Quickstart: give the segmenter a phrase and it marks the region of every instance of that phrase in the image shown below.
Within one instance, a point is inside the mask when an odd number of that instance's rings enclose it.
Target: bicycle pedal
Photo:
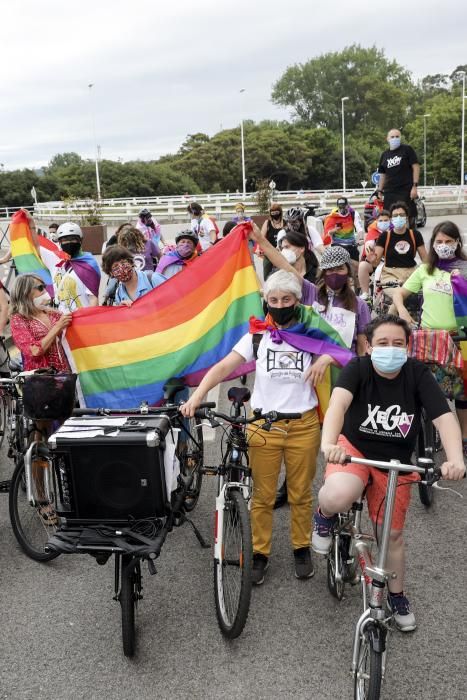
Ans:
[[[0,481],[0,493],[8,493],[11,484],[11,480]]]

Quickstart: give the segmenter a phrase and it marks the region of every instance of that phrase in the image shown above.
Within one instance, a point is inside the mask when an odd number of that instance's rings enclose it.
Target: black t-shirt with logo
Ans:
[[[417,229],[413,230],[413,239],[410,233],[408,229],[402,234],[398,234],[393,231],[389,232],[388,231],[381,233],[375,245],[386,250],[386,241],[389,234],[389,242],[385,256],[385,267],[408,268],[416,267],[415,255],[418,247],[424,245],[424,241],[421,233]],[[414,240],[415,242],[415,251],[414,248]]]
[[[429,418],[433,420],[450,411],[447,401],[430,371],[422,362],[409,358],[396,378],[390,379],[382,377],[375,372],[369,356],[355,358],[340,372],[336,385],[353,393],[353,399],[346,413],[342,433],[366,458],[387,461],[391,459],[398,459],[403,463],[410,463],[420,426],[421,409],[424,408]]]
[[[400,188],[411,186],[413,183],[412,165],[418,163],[418,158],[413,148],[403,143],[398,149],[384,151],[381,156],[377,172],[385,174],[384,191],[396,190]]]

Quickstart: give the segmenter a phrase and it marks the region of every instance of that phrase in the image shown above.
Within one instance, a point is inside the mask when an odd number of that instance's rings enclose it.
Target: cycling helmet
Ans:
[[[139,216],[142,220],[142,218],[151,217],[152,215],[150,210],[146,208],[143,208],[139,213],[138,217]]]
[[[60,240],[61,238],[74,236],[82,239],[83,235],[82,231],[79,225],[75,223],[71,222],[65,222],[59,226],[57,230],[55,235],[57,240]]]
[[[286,211],[286,219],[289,221],[298,220],[298,219],[302,220],[303,218],[303,211],[301,208],[297,207],[293,207]]]
[[[323,270],[331,269],[346,264],[350,264],[350,260],[351,260],[349,252],[341,246],[332,246],[325,249],[322,255],[320,263],[320,268]]]
[[[180,231],[182,232],[178,233],[175,239],[175,243],[177,243],[181,240],[183,239],[187,239],[191,240],[194,244],[196,247],[197,243],[198,245],[199,239],[196,233],[189,229],[188,230]]]

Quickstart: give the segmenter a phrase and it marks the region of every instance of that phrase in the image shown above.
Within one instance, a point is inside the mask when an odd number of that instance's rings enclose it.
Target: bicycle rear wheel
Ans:
[[[217,619],[223,635],[232,639],[240,635],[245,625],[248,616],[250,604],[252,583],[251,579],[252,567],[252,539],[248,508],[241,492],[234,490],[227,490],[223,514],[223,524],[221,530],[217,532],[217,541],[220,546],[222,561],[214,560],[214,589]]]
[[[178,437],[177,454],[180,464],[180,471],[186,476],[193,473],[193,480],[184,500],[184,505],[185,511],[189,512],[193,510],[198,502],[201,490],[203,476],[201,470],[204,459],[204,449],[202,425],[201,419],[197,418],[185,418],[184,423],[189,433],[182,430]]]
[[[368,628],[362,634],[360,644],[358,663],[355,675],[354,686],[354,700],[379,700],[381,691],[382,677],[382,652],[374,650]]]
[[[5,395],[1,394],[0,397],[0,449],[4,441],[7,430],[7,401]]]
[[[434,458],[434,426],[423,410],[421,426],[416,445],[416,455],[417,459],[422,457]],[[428,508],[432,506],[434,494],[433,486],[428,484],[418,483],[418,490],[421,503]]]
[[[136,645],[135,622],[135,617],[138,600],[140,599],[141,585],[141,572],[139,559],[135,561],[132,555],[124,554],[121,558],[121,585],[119,597],[119,601],[121,606],[122,624],[122,636],[123,648],[125,656],[130,657],[134,656]]]
[[[58,552],[45,553],[45,547],[49,538],[54,534],[57,528],[57,522],[53,518],[53,509],[42,508],[42,515],[39,507],[33,506],[28,502],[25,484],[25,467],[22,455],[17,464],[12,477],[9,493],[9,513],[13,532],[20,546],[27,556],[36,561],[47,562],[59,556]]]

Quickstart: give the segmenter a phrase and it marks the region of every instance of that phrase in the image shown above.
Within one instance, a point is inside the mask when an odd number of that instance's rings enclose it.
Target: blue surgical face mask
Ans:
[[[379,231],[384,232],[388,230],[390,230],[389,229],[391,222],[387,220],[380,220],[382,221],[377,221],[377,227]]]
[[[378,346],[372,348],[371,357],[372,363],[376,369],[383,373],[393,373],[401,369],[407,360],[407,349],[405,348],[390,346]]]
[[[407,217],[403,216],[396,216],[392,218],[392,222],[395,229],[401,229],[406,225],[407,221]]]
[[[390,137],[388,140],[390,149],[393,150],[397,149],[401,144],[401,138],[399,137]]]

